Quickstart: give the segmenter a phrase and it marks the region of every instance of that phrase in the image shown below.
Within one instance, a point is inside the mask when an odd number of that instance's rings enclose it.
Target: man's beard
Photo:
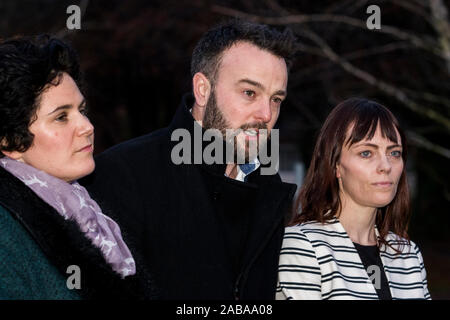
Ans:
[[[216,95],[215,91],[213,87],[209,98],[206,105],[205,114],[203,120],[203,129],[218,129],[222,134],[222,138],[228,143],[233,143],[234,159],[233,158],[234,163],[237,163],[237,158],[238,152],[242,152],[239,154],[245,154],[245,163],[247,163],[258,155],[260,150],[266,146],[268,138],[270,138],[270,132],[268,132],[266,123],[262,122],[247,123],[238,128],[232,128],[217,104]],[[256,155],[250,156],[250,152],[249,141],[245,139],[245,135],[243,131],[251,128],[254,129],[266,129],[263,131],[267,132],[268,137],[256,140]],[[233,138],[233,141],[226,141],[227,133],[227,129],[232,130],[235,132],[240,131],[239,135]],[[264,135],[262,131],[260,135]]]

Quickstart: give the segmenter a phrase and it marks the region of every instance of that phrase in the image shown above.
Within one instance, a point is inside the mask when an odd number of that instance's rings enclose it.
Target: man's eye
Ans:
[[[367,158],[371,156],[371,152],[369,151],[362,151],[364,152],[360,152],[360,154],[363,158]]]
[[[246,90],[245,89],[244,94],[249,97],[253,97],[255,96],[255,92],[251,90]]]
[[[277,97],[273,98],[273,101],[278,104],[281,104],[283,100],[281,98]]]

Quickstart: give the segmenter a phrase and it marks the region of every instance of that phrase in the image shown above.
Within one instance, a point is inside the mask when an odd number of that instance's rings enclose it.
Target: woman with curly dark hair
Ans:
[[[295,205],[296,214],[285,232],[279,263],[279,278],[276,299],[430,299],[422,256],[418,248],[409,238],[407,232],[409,217],[409,196],[405,165],[406,161],[406,140],[396,118],[386,107],[370,100],[353,98],[345,101],[336,106],[326,120],[318,137],[309,169]]]
[[[60,40],[46,36],[19,38],[0,42],[0,299],[45,299],[148,298],[152,296],[152,286],[146,275],[137,275],[135,256],[125,242],[119,227],[114,220],[103,214],[101,209],[76,180],[93,172],[95,166],[93,158],[94,138],[94,129],[87,116],[86,102],[79,88],[81,80],[77,58],[70,46]]]

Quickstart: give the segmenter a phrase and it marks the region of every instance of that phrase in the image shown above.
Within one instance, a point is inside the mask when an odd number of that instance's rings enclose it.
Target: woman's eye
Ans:
[[[398,151],[393,151],[392,150],[391,155],[398,158],[401,157],[401,153],[402,155],[401,151],[400,151],[396,150]]]
[[[56,119],[58,121],[62,122],[67,120],[67,114],[65,113],[63,113],[59,115]]]
[[[80,108],[80,113],[84,115],[85,116],[87,116],[89,112],[87,108],[82,108],[81,110]]]
[[[364,152],[360,152],[360,154],[363,158],[367,158],[371,156],[371,152],[369,151],[362,151]]]

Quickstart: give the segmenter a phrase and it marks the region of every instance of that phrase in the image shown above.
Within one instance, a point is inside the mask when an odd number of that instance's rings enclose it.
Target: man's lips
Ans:
[[[246,135],[253,136],[258,136],[259,134],[259,129],[250,129],[252,128],[244,130],[244,132]]]
[[[246,129],[248,130],[244,130],[245,139],[248,140],[257,140],[259,136],[259,129]]]

